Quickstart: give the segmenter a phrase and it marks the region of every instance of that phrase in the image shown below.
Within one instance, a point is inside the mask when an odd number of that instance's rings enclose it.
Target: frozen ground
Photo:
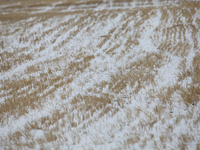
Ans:
[[[25,0],[7,2],[3,0],[0,4],[0,112],[0,149],[100,149],[132,149],[200,149],[200,41],[200,2],[190,1],[122,1],[94,1],[85,1],[74,3],[68,3],[64,1],[52,1],[51,4],[44,2],[28,5]]]

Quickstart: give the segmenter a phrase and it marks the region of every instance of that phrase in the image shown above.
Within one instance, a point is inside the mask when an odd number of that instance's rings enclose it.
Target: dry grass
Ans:
[[[143,88],[143,84],[144,85],[154,84],[154,77],[156,74],[155,70],[154,72],[154,67],[158,67],[158,68],[162,66],[162,64],[157,62],[162,62],[162,61],[164,58],[161,53],[147,53],[147,55],[143,58],[137,60],[136,62],[130,63],[125,67],[127,68],[119,68],[119,70],[121,70],[118,74],[111,76],[111,81],[113,81],[108,84],[109,85],[109,89],[116,93],[120,93],[121,91],[126,89],[127,84],[128,84],[132,87],[135,86],[135,91],[134,89],[133,93],[138,93],[141,88]],[[124,72],[126,71],[123,70],[130,70],[125,73]]]
[[[0,53],[0,57],[4,58],[3,59],[3,64],[0,65],[0,69],[2,73],[3,72],[10,70],[8,69],[11,69],[17,65],[15,64],[19,65],[24,62],[32,60],[32,56],[29,54],[23,54],[23,52],[20,56],[16,57],[16,53],[12,53],[14,54],[5,52],[1,54]]]
[[[60,149],[60,145],[67,142],[68,149],[81,144],[85,136],[90,140],[81,148],[92,149],[91,143],[97,146],[112,143],[117,141],[119,149],[132,149],[136,144],[143,149],[149,146],[149,140],[153,149],[169,149],[167,143],[172,143],[175,137],[178,141],[176,145],[178,149],[187,149],[190,143],[197,140],[192,132],[199,132],[198,128],[200,117],[195,111],[200,100],[200,60],[198,35],[199,29],[193,22],[200,23],[198,19],[194,21],[193,17],[200,6],[199,2],[179,2],[179,6],[166,6],[154,7],[151,0],[147,1],[135,1],[139,6],[145,3],[153,6],[130,9],[120,8],[116,9],[94,11],[95,5],[105,4],[109,6],[109,2],[92,0],[86,1],[63,1],[47,12],[38,12],[44,7],[51,6],[59,1],[55,0],[8,1],[0,1],[0,6],[7,5],[0,14],[1,28],[0,51],[0,72],[3,78],[0,82],[0,96],[1,100],[0,107],[0,120],[2,128],[12,123],[12,119],[17,122],[21,118],[29,117],[23,128],[15,129],[8,131],[8,135],[4,138],[0,137],[0,142],[8,149],[36,149],[36,143],[43,149],[49,149],[49,145],[56,149]],[[155,80],[159,73],[159,69],[170,62],[175,57],[180,59],[178,79],[175,83],[158,89],[159,83]],[[140,48],[140,40],[149,27],[144,24],[156,16],[159,9],[161,16],[161,23],[153,32],[150,38],[157,48],[155,52],[147,52]],[[73,47],[68,47],[73,42],[78,44],[78,35],[85,35],[89,33],[96,36],[97,43],[91,42],[89,47],[80,46],[78,51],[75,43]],[[115,73],[110,73],[106,63],[101,66],[95,66],[95,59],[100,58],[103,62],[108,55],[112,60],[111,65],[121,61],[124,65],[118,66]],[[102,28],[107,27],[106,20],[116,19],[119,13],[123,13],[118,25],[111,27],[105,35],[98,32],[102,29],[96,29],[97,25]],[[52,107],[46,115],[33,119],[27,115],[32,111],[40,111],[47,108],[46,104]],[[103,74],[109,73],[109,80],[93,81],[93,74],[96,70]],[[191,132],[175,134],[174,131],[184,122]],[[58,56],[45,60],[41,60],[48,55],[45,50],[54,51]],[[196,52],[189,69],[187,58],[195,48]],[[130,5],[130,1],[116,0],[113,5],[118,7],[124,4]],[[175,103],[186,106],[187,110],[181,114],[182,110],[176,110]],[[24,70],[12,73],[14,69],[27,63]],[[17,37],[19,48],[9,41],[13,37]],[[191,44],[185,35],[190,31],[193,44]],[[42,26],[40,30],[31,32],[38,23]],[[71,6],[75,8],[73,12],[63,12]],[[183,87],[183,83],[190,77],[191,82]],[[37,138],[33,133],[43,133]],[[196,142],[196,148],[199,149],[200,144]],[[92,134],[91,128],[98,133]],[[91,6],[90,10],[82,7]],[[114,118],[116,122],[108,122]],[[141,106],[134,105],[137,101]],[[96,124],[101,122],[101,128]],[[59,24],[54,25],[55,19]],[[173,96],[177,94],[179,99]],[[28,21],[29,17],[34,20]],[[127,87],[131,88],[128,93]],[[185,18],[185,23],[181,18]],[[65,21],[66,17],[70,20]],[[143,98],[144,93],[147,97]],[[50,41],[46,40],[51,37]],[[22,47],[19,45],[27,45]],[[100,67],[104,67],[101,71]]]

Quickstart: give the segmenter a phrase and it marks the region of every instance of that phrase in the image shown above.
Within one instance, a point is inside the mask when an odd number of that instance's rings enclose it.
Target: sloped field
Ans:
[[[58,1],[28,1],[0,1],[0,8],[0,142],[0,149],[96,149],[185,149],[200,149],[200,25],[200,2],[186,1],[115,1],[111,2],[101,1],[78,1],[74,2]]]

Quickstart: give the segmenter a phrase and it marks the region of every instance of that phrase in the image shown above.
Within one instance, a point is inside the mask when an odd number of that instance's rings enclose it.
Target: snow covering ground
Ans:
[[[169,1],[136,1],[89,3],[83,3],[79,5],[68,5],[57,2],[49,6],[27,8],[17,8],[11,10],[6,3],[2,4],[0,11],[2,18],[16,13],[19,17],[26,12],[26,19],[0,20],[0,27],[0,137],[0,149],[97,149],[101,150],[124,149],[200,149],[200,44],[200,2],[190,1]]]

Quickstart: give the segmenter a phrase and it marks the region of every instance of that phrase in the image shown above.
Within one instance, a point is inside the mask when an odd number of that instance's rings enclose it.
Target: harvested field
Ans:
[[[73,1],[55,0],[45,0],[41,1],[35,0],[15,0],[11,1],[0,0],[0,149],[71,149],[75,150],[82,149],[104,150],[135,149],[200,149],[200,23],[200,2],[189,0],[178,1],[174,0],[123,0],[108,1],[94,0]]]

